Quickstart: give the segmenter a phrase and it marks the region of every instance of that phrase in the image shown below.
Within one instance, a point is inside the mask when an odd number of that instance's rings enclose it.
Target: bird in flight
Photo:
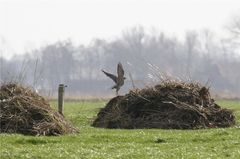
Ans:
[[[121,86],[123,86],[124,82],[124,81],[126,78],[124,76],[124,71],[121,63],[119,61],[117,68],[117,76],[107,72],[106,73],[103,69],[102,71],[105,75],[112,79],[115,83],[115,84],[112,88],[112,89],[116,89],[116,95],[118,95],[118,92]]]

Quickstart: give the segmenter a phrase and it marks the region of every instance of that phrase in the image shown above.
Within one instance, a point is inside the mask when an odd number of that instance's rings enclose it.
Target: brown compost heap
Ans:
[[[106,128],[124,128],[128,129],[141,128],[152,128],[175,129],[189,129],[208,128],[227,127],[235,125],[235,117],[232,111],[228,109],[223,109],[218,106],[211,97],[208,88],[198,83],[190,82],[192,83],[170,81],[165,81],[153,87],[149,87],[142,89],[138,89],[132,90],[127,94],[123,96],[118,96],[111,99],[104,108],[101,109],[93,123],[92,126]]]
[[[65,120],[63,116],[51,108],[48,102],[42,97],[33,91],[31,88],[25,87],[15,83],[5,84],[1,85],[0,90],[0,123],[1,125],[0,129],[0,133],[19,133],[27,135],[59,135],[77,132],[77,131],[69,122]]]

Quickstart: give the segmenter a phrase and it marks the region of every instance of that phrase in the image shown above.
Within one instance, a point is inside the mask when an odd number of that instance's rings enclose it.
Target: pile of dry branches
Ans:
[[[69,122],[64,119],[64,117],[57,112],[52,109],[47,101],[42,97],[36,93],[30,88],[24,87],[15,83],[11,83],[9,84],[5,84],[1,86],[0,91],[0,125],[1,123],[0,132],[3,133],[20,133],[28,135],[58,135],[76,132],[77,131]]]
[[[114,98],[109,101],[105,108],[102,109],[93,123],[93,126],[107,128],[127,128],[131,129],[136,128],[145,128],[188,129],[206,128],[225,127],[231,126],[235,124],[235,117],[230,109],[221,109],[210,96],[209,89],[197,83],[176,82],[176,81],[167,80],[156,86],[142,89],[131,90],[129,93],[124,96],[119,96]]]

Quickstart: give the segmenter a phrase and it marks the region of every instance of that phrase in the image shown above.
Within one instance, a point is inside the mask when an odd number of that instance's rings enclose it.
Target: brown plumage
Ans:
[[[105,75],[112,79],[115,83],[115,84],[112,88],[112,89],[116,89],[116,95],[118,95],[118,92],[121,86],[123,86],[124,82],[124,81],[126,78],[124,76],[124,71],[121,63],[119,61],[117,68],[117,76],[107,72],[106,73],[103,69],[102,71]]]

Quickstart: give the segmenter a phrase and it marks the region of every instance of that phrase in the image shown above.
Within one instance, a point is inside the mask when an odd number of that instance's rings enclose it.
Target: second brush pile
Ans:
[[[235,117],[232,111],[227,109],[223,109],[215,103],[211,96],[208,88],[198,83],[189,83],[172,81],[168,80],[163,82],[157,86],[140,89],[132,90],[124,96],[118,96],[110,100],[105,107],[98,113],[97,117],[93,123],[93,126],[107,128],[125,128],[129,129],[138,128],[145,128],[188,129],[208,128],[223,127],[228,127],[235,124]]]

